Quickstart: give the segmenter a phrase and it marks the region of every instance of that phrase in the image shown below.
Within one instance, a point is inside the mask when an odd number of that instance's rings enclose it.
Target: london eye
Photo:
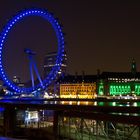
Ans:
[[[29,93],[31,92],[43,90],[47,88],[56,77],[61,67],[62,62],[63,58],[64,50],[64,37],[61,26],[54,16],[51,14],[46,10],[42,9],[34,8],[35,9],[30,9],[24,10],[20,12],[10,20],[9,21],[3,29],[2,33],[1,31],[0,42],[0,74],[2,79],[6,86],[18,93]],[[18,23],[26,17],[30,17],[28,16],[38,16],[42,18],[51,24],[52,27],[55,32],[57,40],[57,54],[56,61],[54,66],[50,72],[44,79],[40,79],[38,84],[34,85],[33,83],[33,79],[31,79],[32,81],[32,86],[30,87],[20,87],[13,82],[13,81],[9,79],[4,67],[3,57],[3,52],[5,44],[8,38],[8,34],[11,29]],[[29,49],[25,49],[24,52],[31,56],[32,54],[30,53],[32,53]],[[40,78],[39,75],[38,78]],[[36,73],[37,75],[37,70]]]

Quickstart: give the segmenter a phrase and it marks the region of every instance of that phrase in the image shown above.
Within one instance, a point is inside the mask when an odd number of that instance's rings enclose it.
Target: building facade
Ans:
[[[133,58],[131,65],[131,71],[129,72],[104,72],[100,75],[97,83],[98,87],[98,96],[109,96],[130,95],[130,96],[135,95],[140,96],[140,72],[137,72],[136,65],[136,64]]]
[[[72,84],[68,83],[70,84],[61,84],[60,87],[60,98],[77,98],[82,99],[86,98],[87,99],[92,99],[96,97],[96,85],[95,81],[94,83],[87,83],[81,82],[83,83],[78,83]]]
[[[113,95],[130,95],[135,94],[139,96],[140,94],[140,73],[136,73],[135,76],[130,72],[103,72],[100,79],[98,83],[98,95],[112,96]]]
[[[96,76],[92,75],[89,76],[89,75],[84,76],[80,75],[76,76],[72,75],[67,75],[69,76],[65,76],[62,80],[61,78],[60,85],[60,98],[74,98],[85,99],[83,98],[88,99],[92,99],[96,97],[97,96],[96,87]]]

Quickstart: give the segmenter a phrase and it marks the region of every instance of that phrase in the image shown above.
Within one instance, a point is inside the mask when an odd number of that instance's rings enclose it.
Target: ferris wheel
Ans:
[[[3,81],[6,85],[7,86],[16,92],[21,93],[26,93],[43,90],[47,88],[56,77],[58,73],[60,70],[62,63],[64,52],[64,36],[62,30],[62,29],[59,23],[47,10],[39,9],[28,9],[23,11],[22,11],[12,18],[11,19],[6,25],[1,34],[0,39],[0,74]],[[48,75],[43,79],[41,81],[39,84],[26,88],[25,87],[21,87],[17,86],[14,82],[9,79],[8,76],[5,71],[3,61],[3,52],[6,40],[7,40],[9,31],[13,28],[15,24],[20,23],[20,21],[24,19],[25,17],[29,17],[30,16],[37,16],[41,17],[45,20],[49,22],[53,28],[53,29],[55,32],[57,39],[57,46],[58,52],[57,50],[57,55],[54,67],[52,69]]]

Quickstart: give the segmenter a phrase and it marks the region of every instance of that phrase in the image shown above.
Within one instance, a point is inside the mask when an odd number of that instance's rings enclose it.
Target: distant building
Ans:
[[[16,76],[13,76],[13,81],[16,85],[20,87],[24,87],[25,85],[25,84],[21,82],[20,77]]]
[[[98,95],[101,96],[106,95],[104,96],[108,96],[130,95],[135,95],[140,96],[140,72],[137,72],[136,65],[136,63],[134,59],[133,59],[131,63],[131,72],[104,72],[100,75],[97,84],[98,90]]]
[[[67,75],[65,76],[60,78],[58,82],[60,86],[60,97],[63,98],[87,98],[91,99],[96,97],[97,96],[140,96],[140,72],[137,72],[136,65],[136,63],[134,59],[132,59],[131,64],[131,71],[129,72],[104,72],[100,73],[99,69],[97,75],[85,75],[84,73],[81,75]]]
[[[97,76],[95,75],[69,75],[61,78],[59,82],[60,82],[60,98],[75,98],[84,99],[82,98],[92,99],[96,97],[97,95],[96,88],[96,84]]]
[[[65,52],[63,58],[63,59],[60,71],[59,71],[57,76],[55,80],[53,81],[51,85],[49,85],[48,89],[47,87],[47,92],[49,93],[53,93],[58,94],[59,92],[59,84],[57,83],[58,77],[59,79],[62,75],[62,77],[66,74],[67,64],[67,56]],[[46,54],[46,55],[44,59],[44,77],[45,77],[49,74],[52,69],[56,64],[57,52],[53,52]]]
[[[57,52],[53,52],[46,54],[46,55],[44,59],[44,77],[45,77],[49,74],[52,69],[56,64],[56,62]],[[66,73],[67,63],[67,58],[66,53],[64,53],[62,65],[60,71],[57,73],[60,75],[62,75]]]
[[[20,78],[17,76],[13,76],[13,82],[16,83],[20,83]]]

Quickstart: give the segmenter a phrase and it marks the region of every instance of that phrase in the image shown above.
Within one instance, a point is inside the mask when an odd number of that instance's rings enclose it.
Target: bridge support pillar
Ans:
[[[4,115],[4,136],[13,136],[14,131],[16,126],[16,112],[14,107],[11,107],[9,106],[5,108]]]
[[[58,119],[59,111],[54,111],[54,115],[53,126],[53,132],[55,140],[59,139],[58,138]]]

